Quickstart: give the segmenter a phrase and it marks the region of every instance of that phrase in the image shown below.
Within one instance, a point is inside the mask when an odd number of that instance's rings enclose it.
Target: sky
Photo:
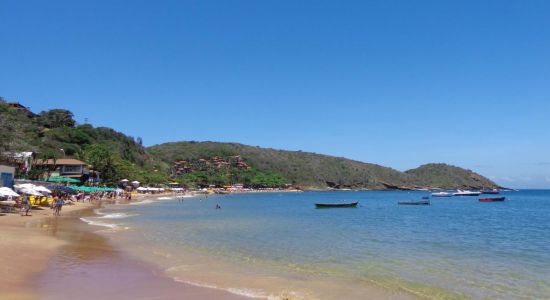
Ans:
[[[89,122],[95,126],[107,126],[135,137],[141,137],[146,145],[183,140],[237,142],[257,146],[313,152],[345,157],[406,170],[429,162],[444,162],[474,170],[505,186],[521,188],[550,188],[550,16],[550,1],[539,0],[521,1],[267,1],[137,1],[62,1],[0,0],[0,96],[24,104],[36,112],[56,108],[70,109],[80,123]]]

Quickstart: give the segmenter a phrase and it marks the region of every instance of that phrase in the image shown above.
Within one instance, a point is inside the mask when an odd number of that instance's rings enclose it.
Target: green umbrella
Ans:
[[[61,176],[52,176],[47,179],[47,181],[52,182],[69,182],[76,183],[81,181],[79,180],[67,177]]]

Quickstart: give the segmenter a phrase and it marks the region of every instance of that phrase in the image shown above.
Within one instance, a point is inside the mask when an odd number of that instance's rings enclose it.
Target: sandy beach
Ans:
[[[147,264],[127,258],[110,244],[107,238],[93,232],[98,228],[86,224],[79,220],[80,217],[93,214],[94,205],[81,203],[71,206],[64,206],[61,217],[53,217],[50,209],[36,210],[32,211],[32,216],[22,217],[18,214],[6,214],[0,217],[0,227],[3,231],[0,237],[1,264],[0,275],[3,279],[0,283],[1,299],[177,299],[244,299],[227,292],[193,286],[176,282],[162,274],[162,272]]]

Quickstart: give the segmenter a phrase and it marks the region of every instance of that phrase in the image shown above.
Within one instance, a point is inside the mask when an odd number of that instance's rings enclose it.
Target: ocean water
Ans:
[[[99,228],[130,254],[158,265],[174,280],[226,290],[251,297],[277,299],[527,299],[550,299],[550,191],[527,190],[501,193],[508,198],[500,203],[480,203],[476,197],[431,198],[431,206],[398,206],[397,201],[418,200],[428,192],[323,192],[238,194],[180,199],[167,197],[157,200],[148,199],[129,205],[108,206],[99,211],[100,215],[83,220]],[[333,202],[359,200],[359,207],[342,209],[314,209],[314,202]],[[214,209],[217,203],[223,208]]]

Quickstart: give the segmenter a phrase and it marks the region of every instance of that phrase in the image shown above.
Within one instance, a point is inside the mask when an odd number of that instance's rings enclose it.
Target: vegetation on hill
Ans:
[[[62,109],[54,109],[42,112],[37,115],[19,108],[9,106],[6,102],[0,100],[0,153],[5,156],[9,153],[24,151],[30,151],[35,152],[38,159],[56,159],[64,157],[73,157],[86,162],[95,170],[100,172],[105,183],[112,184],[126,177],[149,183],[167,182],[166,165],[151,158],[143,146],[132,138],[109,128],[101,127],[96,128],[88,124],[77,124],[70,111]],[[32,178],[36,177],[42,172],[38,167],[28,175]]]
[[[262,148],[233,143],[199,142],[186,142],[168,143],[145,148],[140,138],[135,139],[109,128],[103,127],[96,128],[89,124],[77,124],[71,112],[63,109],[54,109],[35,114],[20,106],[11,106],[0,98],[0,159],[8,153],[24,151],[34,151],[38,159],[72,157],[82,160],[101,173],[104,183],[113,184],[124,178],[136,180],[146,184],[159,184],[174,180],[187,186],[202,186],[210,184],[226,185],[239,183],[255,187],[273,187],[291,185],[306,188],[367,188],[371,189],[432,187],[445,188],[469,188],[498,187],[495,183],[471,171],[443,164],[429,164],[406,172],[402,172],[383,166],[336,157],[298,151],[288,151]],[[29,178],[37,177],[40,171],[30,174]],[[238,162],[228,163],[238,155]],[[193,167],[181,167],[186,164]]]
[[[438,187],[457,188],[462,188],[466,189],[471,188],[478,188],[482,187],[487,188],[493,188],[498,186],[494,182],[472,171],[457,167],[441,163],[437,164],[432,163],[420,166],[418,168],[406,171],[405,173],[410,175],[414,178],[418,185]]]

